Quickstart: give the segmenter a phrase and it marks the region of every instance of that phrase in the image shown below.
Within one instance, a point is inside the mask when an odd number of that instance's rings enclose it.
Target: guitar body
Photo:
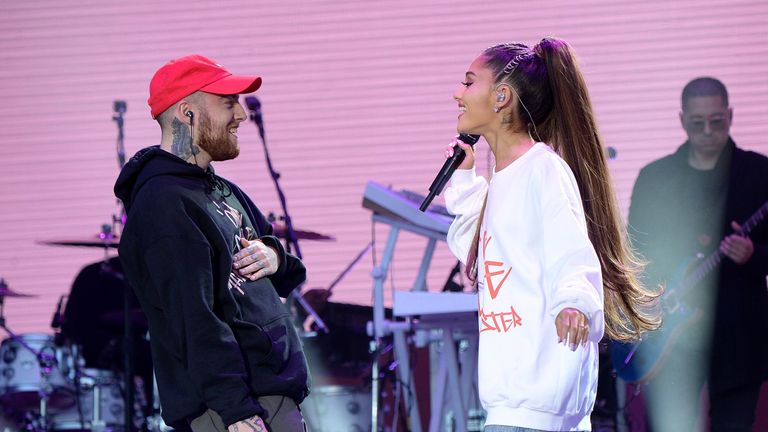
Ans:
[[[617,376],[629,383],[644,383],[651,379],[661,366],[671,350],[674,343],[684,331],[699,320],[702,314],[699,309],[692,309],[680,304],[674,311],[669,312],[665,311],[663,324],[660,330],[646,334],[640,342],[631,343],[610,342],[610,352],[612,364]]]
[[[672,346],[682,333],[699,318],[701,314],[699,310],[689,308],[677,295],[677,289],[680,285],[685,283],[685,278],[691,271],[698,260],[694,258],[685,261],[678,267],[670,281],[662,298],[662,306],[663,320],[661,328],[657,331],[645,334],[640,342],[630,343],[610,342],[610,351],[612,364],[618,376],[628,383],[644,383],[650,380],[663,363]]]
[[[657,331],[645,334],[640,342],[631,343],[610,342],[610,351],[613,367],[619,377],[629,383],[644,383],[651,379],[662,365],[676,341],[684,331],[701,318],[702,312],[698,309],[688,307],[682,300],[693,289],[698,286],[713,269],[717,268],[724,256],[719,248],[707,258],[699,261],[693,260],[686,261],[675,274],[677,277],[671,279],[668,285],[668,290],[661,298],[663,321],[661,328]],[[768,214],[768,202],[766,202],[743,224],[737,234],[745,236]]]

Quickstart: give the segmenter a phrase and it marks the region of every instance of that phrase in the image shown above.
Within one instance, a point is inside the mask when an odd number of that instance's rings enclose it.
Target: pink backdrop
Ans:
[[[360,207],[366,180],[424,192],[439,165],[443,146],[454,133],[457,110],[451,96],[469,63],[483,48],[497,42],[515,40],[533,43],[549,33],[569,40],[580,55],[605,140],[619,152],[611,167],[622,211],[627,209],[632,185],[642,165],[672,151],[685,139],[677,118],[680,88],[691,78],[703,75],[719,76],[729,88],[735,113],[733,136],[742,147],[768,153],[768,4],[763,0],[699,0],[624,2],[590,0],[533,2],[433,0],[426,1],[388,0],[373,2],[342,0],[308,0],[275,2],[192,0],[181,2],[86,0],[75,2],[30,0],[0,3],[0,154],[5,176],[0,184],[0,274],[14,290],[39,295],[34,299],[7,299],[6,312],[9,323],[17,332],[47,331],[58,296],[66,293],[79,268],[102,257],[99,250],[41,246],[35,241],[60,238],[83,238],[95,234],[117,209],[111,190],[117,171],[115,151],[116,126],[111,120],[113,99],[127,100],[126,145],[128,155],[159,140],[159,131],[146,106],[148,81],[156,68],[169,59],[190,53],[209,55],[236,72],[262,74],[265,84],[259,92],[272,156],[280,172],[296,227],[336,236],[336,242],[302,242],[309,273],[308,287],[325,287],[371,239],[370,212]],[[243,124],[240,134],[243,151],[239,159],[216,166],[220,173],[241,185],[265,211],[278,211],[279,205],[267,173],[254,125]],[[402,234],[393,267],[392,289],[408,289],[415,274],[424,240]],[[334,301],[371,304],[370,255],[335,288]],[[439,291],[454,261],[444,244],[439,246],[428,278],[430,289]],[[377,255],[381,254],[386,230],[376,227]]]

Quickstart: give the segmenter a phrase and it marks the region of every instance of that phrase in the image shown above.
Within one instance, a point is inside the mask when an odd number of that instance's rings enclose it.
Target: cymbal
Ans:
[[[298,229],[294,228],[294,232],[297,239],[309,240],[326,241],[331,241],[336,240],[335,237],[327,235],[312,231]],[[284,222],[280,221],[281,222],[276,221],[272,222],[273,230],[273,235],[280,238],[287,238],[287,231]]]
[[[75,238],[37,241],[38,244],[46,245],[63,246],[87,247],[110,248],[117,248],[119,244],[119,237],[114,235],[105,236],[103,233],[89,237],[83,238]],[[335,237],[330,236],[312,231],[296,229],[293,230],[298,239],[309,240],[326,241],[335,240]],[[286,238],[287,234],[285,224],[281,222],[273,222],[273,235],[282,238]]]
[[[119,244],[119,237],[113,235],[105,236],[102,234],[78,239],[74,238],[67,239],[45,240],[37,241],[38,244],[48,245],[65,246],[90,247],[109,248],[117,248]]]
[[[16,292],[10,289],[4,281],[0,279],[0,297],[16,297],[25,298],[37,297],[37,295],[27,294]]]

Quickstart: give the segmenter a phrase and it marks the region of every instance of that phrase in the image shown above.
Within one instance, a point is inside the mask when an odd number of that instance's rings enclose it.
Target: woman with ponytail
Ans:
[[[641,265],[632,252],[615,201],[604,152],[585,82],[570,46],[563,40],[546,38],[532,48],[517,43],[498,45],[486,49],[470,66],[461,88],[453,95],[459,106],[458,132],[483,135],[496,161],[490,182],[475,174],[472,148],[455,139],[445,153],[449,158],[458,144],[468,155],[453,176],[445,197],[449,211],[456,215],[447,237],[452,252],[466,264],[467,275],[477,283],[479,302],[479,393],[487,414],[486,431],[590,431],[590,415],[594,405],[598,375],[598,343],[604,335],[625,342],[661,325],[656,304],[658,293],[645,289],[637,280]]]

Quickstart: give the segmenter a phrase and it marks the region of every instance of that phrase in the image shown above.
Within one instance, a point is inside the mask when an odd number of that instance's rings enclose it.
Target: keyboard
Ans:
[[[393,294],[393,314],[396,316],[410,316],[419,315],[442,314],[476,313],[478,309],[478,304],[477,293],[459,293],[437,292],[415,291],[396,291]]]
[[[426,212],[420,212],[419,206],[424,197],[414,192],[408,191],[396,191],[373,181],[367,181],[362,206],[376,213],[401,219],[414,225],[441,233],[445,235],[454,217],[448,213],[445,207],[433,204]]]

